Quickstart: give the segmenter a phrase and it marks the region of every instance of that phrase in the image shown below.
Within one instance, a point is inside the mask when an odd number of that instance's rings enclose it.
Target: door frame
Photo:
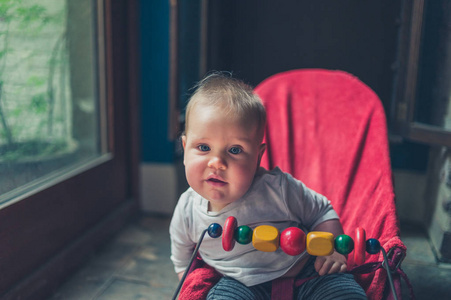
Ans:
[[[75,175],[3,208],[0,211],[0,270],[0,299],[38,299],[45,298],[85,261],[91,253],[122,227],[139,209],[138,200],[139,130],[138,114],[139,92],[139,53],[138,49],[139,25],[138,0],[99,0],[104,8],[105,52],[105,85],[108,113],[106,125],[109,133],[108,140],[110,155],[101,158]]]

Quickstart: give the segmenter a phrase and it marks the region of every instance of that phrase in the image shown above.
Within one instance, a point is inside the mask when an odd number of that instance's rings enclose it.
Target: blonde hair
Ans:
[[[242,81],[232,77],[231,73],[223,72],[215,72],[208,75],[195,86],[195,91],[188,102],[185,115],[185,135],[189,125],[189,117],[190,113],[196,105],[204,105],[210,107],[217,107],[223,109],[222,112],[226,115],[230,115],[242,119],[249,119],[255,121],[262,140],[266,121],[266,111],[259,96],[255,94],[251,86],[247,85]]]

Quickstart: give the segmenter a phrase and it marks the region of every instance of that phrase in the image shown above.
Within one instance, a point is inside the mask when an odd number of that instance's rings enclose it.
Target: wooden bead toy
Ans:
[[[280,247],[285,253],[289,255],[294,256],[298,255],[305,251],[306,240],[306,236],[303,230],[297,227],[289,227],[282,232],[280,236]]]
[[[381,246],[379,241],[376,239],[371,238],[366,241],[366,251],[370,254],[377,254],[381,250]]]
[[[251,242],[252,240],[253,232],[251,228],[249,226],[243,225],[244,226],[240,226],[235,230],[234,237],[236,241],[237,242],[241,244],[247,244]]]
[[[314,256],[326,256],[331,255],[334,251],[334,237],[332,233],[326,232],[313,231],[307,234],[307,252]]]
[[[253,232],[252,243],[255,248],[260,251],[267,252],[273,252],[277,250],[279,246],[279,233],[278,229],[272,226],[266,225],[262,225],[255,228]]]
[[[357,265],[362,265],[365,261],[366,240],[366,234],[364,229],[360,227],[358,227],[355,232],[355,245],[354,256],[354,260]]]
[[[208,227],[208,231],[207,231],[210,237],[215,238],[217,238],[221,236],[222,234],[222,228],[219,224],[215,223],[213,223]]]
[[[231,216],[226,219],[224,225],[222,239],[222,245],[224,250],[227,251],[231,251],[234,247],[235,243],[234,234],[235,230],[237,227],[237,221],[235,217]]]
[[[333,234],[328,232],[312,231],[306,235],[303,230],[297,227],[290,227],[284,230],[279,235],[279,230],[273,226],[265,225],[258,226],[253,230],[248,226],[244,225],[237,227],[237,221],[235,217],[231,216],[226,219],[223,227],[216,223],[210,224],[208,228],[204,230],[198,242],[188,265],[174,295],[174,300],[177,295],[195,258],[203,239],[204,235],[208,232],[209,236],[216,239],[222,235],[222,245],[225,251],[232,251],[237,241],[240,244],[248,244],[252,241],[254,248],[260,251],[267,252],[274,252],[280,247],[283,252],[289,255],[293,256],[301,254],[306,250],[310,255],[317,256],[327,256],[332,254],[335,250],[339,253],[345,255],[351,253],[354,249],[354,260],[357,265],[362,265],[365,261],[365,252],[372,254],[378,254],[381,250],[386,264],[388,267],[388,262],[386,253],[378,240],[373,238],[366,240],[366,234],[364,229],[360,227],[356,228],[354,241],[350,236],[343,234],[334,238]],[[397,293],[392,289],[393,295]],[[386,274],[390,274],[389,270]]]
[[[346,255],[352,252],[354,248],[354,242],[350,236],[343,234],[343,235],[336,236],[334,246],[335,244],[335,250],[341,254]]]
[[[334,250],[346,256],[354,250],[354,260],[357,265],[362,265],[365,261],[365,253],[376,254],[381,251],[381,247],[380,242],[376,239],[370,239],[366,240],[366,234],[364,228],[358,227],[355,232],[355,241],[350,236],[343,234],[336,237],[331,233],[327,232],[312,231],[306,235],[303,230],[297,227],[290,227],[286,229],[280,234],[278,229],[269,225],[260,225],[253,230],[248,225],[237,226],[237,221],[235,217],[231,216],[226,219],[223,229],[218,223],[212,223],[206,231],[213,239],[222,236],[222,244],[225,251],[232,251],[236,242],[243,245],[251,242],[257,250],[265,252],[274,252],[280,247],[282,251],[289,255],[295,256],[307,251],[310,255],[317,256],[327,256],[332,254]]]

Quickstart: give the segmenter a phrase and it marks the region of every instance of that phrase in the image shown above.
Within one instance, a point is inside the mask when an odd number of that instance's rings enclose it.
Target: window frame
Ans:
[[[103,8],[104,13],[99,15],[103,23],[105,38],[104,48],[99,47],[99,51],[104,50],[105,62],[98,67],[105,70],[105,86],[107,113],[106,127],[109,134],[108,141],[109,155],[103,156],[92,164],[70,177],[46,188],[33,193],[0,209],[0,243],[2,247],[0,258],[0,266],[2,273],[0,284],[0,295],[1,299],[34,298],[42,298],[47,296],[99,246],[124,225],[130,217],[138,212],[138,183],[139,146],[138,103],[139,94],[138,7],[138,0],[97,0]]]
[[[451,147],[451,132],[442,128],[418,122],[414,118],[416,102],[418,91],[419,65],[424,26],[424,13],[426,4],[424,0],[415,0],[411,1],[404,1],[401,18],[400,39],[398,58],[398,70],[397,87],[395,91],[395,98],[391,109],[390,120],[391,121],[390,132],[393,136],[399,136],[414,141],[434,145],[439,145]]]

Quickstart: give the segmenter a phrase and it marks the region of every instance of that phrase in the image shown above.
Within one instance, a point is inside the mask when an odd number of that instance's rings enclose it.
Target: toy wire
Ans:
[[[193,262],[197,255],[198,250],[208,229],[205,229],[202,233],[199,239],[196,247],[195,250],[194,250],[189,263],[181,279],[173,296],[172,299],[173,300],[177,299],[178,294],[181,288],[182,287],[191,266]]]
[[[391,274],[390,265],[389,267],[388,261],[387,254],[383,247],[381,247],[381,250],[383,255],[384,263],[383,265],[387,272],[388,279],[392,292],[393,296],[395,300],[399,300],[398,299],[396,292]]]

